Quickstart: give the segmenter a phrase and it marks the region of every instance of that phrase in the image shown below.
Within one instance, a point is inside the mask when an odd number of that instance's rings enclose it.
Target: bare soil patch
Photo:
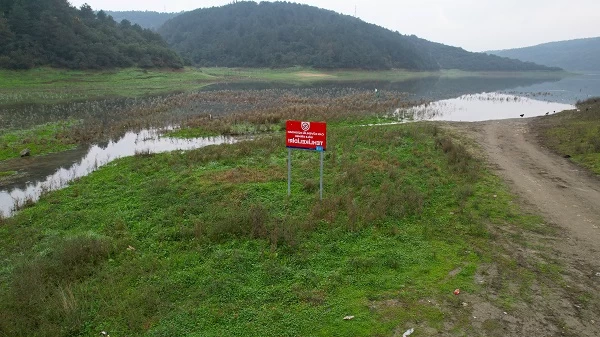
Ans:
[[[321,73],[303,72],[299,72],[298,71],[297,76],[304,79],[311,78],[333,78],[334,76],[326,74]]]

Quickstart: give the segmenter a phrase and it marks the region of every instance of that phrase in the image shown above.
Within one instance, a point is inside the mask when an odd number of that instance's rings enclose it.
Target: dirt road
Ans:
[[[564,228],[569,237],[589,245],[593,249],[600,249],[600,179],[572,164],[569,160],[552,153],[540,146],[531,131],[528,119],[489,121],[474,125],[477,139],[486,151],[490,162],[498,168],[500,174],[522,198],[522,201],[539,210],[546,220]]]
[[[521,228],[501,225],[490,228],[497,244],[504,247],[499,257],[504,256],[535,276],[535,280],[525,289],[530,299],[514,305],[514,315],[501,315],[496,299],[507,295],[506,289],[522,287],[516,277],[509,275],[494,263],[489,266],[493,272],[485,271],[487,286],[483,297],[473,298],[472,316],[487,322],[481,324],[475,319],[471,322],[477,331],[486,330],[486,335],[521,336],[600,336],[600,178],[573,164],[569,160],[551,152],[540,145],[534,132],[536,119],[512,119],[508,120],[452,124],[452,127],[464,131],[482,146],[491,168],[509,184],[525,211],[543,216],[546,226],[552,229],[546,233],[538,233]],[[558,276],[547,277],[539,268],[545,265],[558,265]],[[498,322],[497,329],[485,330],[490,322]],[[510,286],[493,286],[506,281]]]

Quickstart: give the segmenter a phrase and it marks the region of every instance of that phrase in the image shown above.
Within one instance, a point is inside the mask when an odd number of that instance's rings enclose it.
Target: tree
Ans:
[[[171,51],[159,35],[125,21],[121,24],[117,25],[112,18],[102,11],[96,14],[89,5],[85,4],[78,9],[74,8],[65,0],[0,0],[0,8],[8,14],[0,13],[0,67],[23,69],[39,65],[47,65],[66,68],[101,68],[126,67],[141,64],[148,66],[182,67],[182,62],[179,56]],[[144,51],[143,53],[129,53],[129,44]],[[151,60],[159,60],[148,64],[147,59],[142,59],[146,53]]]
[[[14,2],[10,12],[9,19],[9,23],[14,34],[18,35],[22,35],[30,33],[30,28],[33,24],[28,12],[25,7],[22,0],[18,0]]]
[[[82,19],[91,22],[96,19],[96,15],[91,7],[86,3],[80,6],[79,14],[81,18]]]
[[[8,21],[4,18],[2,14],[0,12],[0,54],[7,50],[8,46],[11,44],[14,37],[14,35],[9,26]]]
[[[246,1],[215,8],[205,8],[181,14],[166,22],[159,31],[168,44],[184,57],[201,66],[213,66],[280,67],[300,65],[322,68],[353,68],[378,69],[401,68],[415,70],[437,70],[443,68],[476,69],[513,69],[517,64],[524,69],[549,69],[545,67],[515,61],[499,60],[480,54],[470,53],[458,48],[437,44],[412,36],[406,36],[348,16],[310,6],[286,2],[254,2]]]

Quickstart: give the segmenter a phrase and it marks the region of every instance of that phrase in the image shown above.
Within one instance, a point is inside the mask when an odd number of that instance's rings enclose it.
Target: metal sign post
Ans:
[[[286,123],[286,145],[288,149],[288,196],[291,196],[291,157],[292,149],[297,149],[319,151],[320,153],[320,201],[323,197],[323,170],[324,152],[326,148],[326,123],[320,122],[288,121]]]
[[[324,151],[320,151],[320,200],[324,199],[323,198],[323,167]]]
[[[291,155],[292,149],[290,148],[288,148],[288,188],[287,193],[289,197],[291,194]]]

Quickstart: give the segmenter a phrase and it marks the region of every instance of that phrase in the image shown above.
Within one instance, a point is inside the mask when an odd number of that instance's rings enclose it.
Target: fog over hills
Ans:
[[[600,71],[600,36],[594,38],[590,38],[553,42],[538,45],[529,47],[514,49],[491,51],[487,53],[500,56],[513,58],[525,61],[533,62],[549,66],[558,67],[571,71]]]
[[[112,16],[115,21],[120,22],[123,20],[128,20],[133,24],[137,24],[144,28],[150,29],[154,31],[158,30],[166,21],[177,16],[182,13],[166,13],[151,11],[105,11],[107,15]]]

